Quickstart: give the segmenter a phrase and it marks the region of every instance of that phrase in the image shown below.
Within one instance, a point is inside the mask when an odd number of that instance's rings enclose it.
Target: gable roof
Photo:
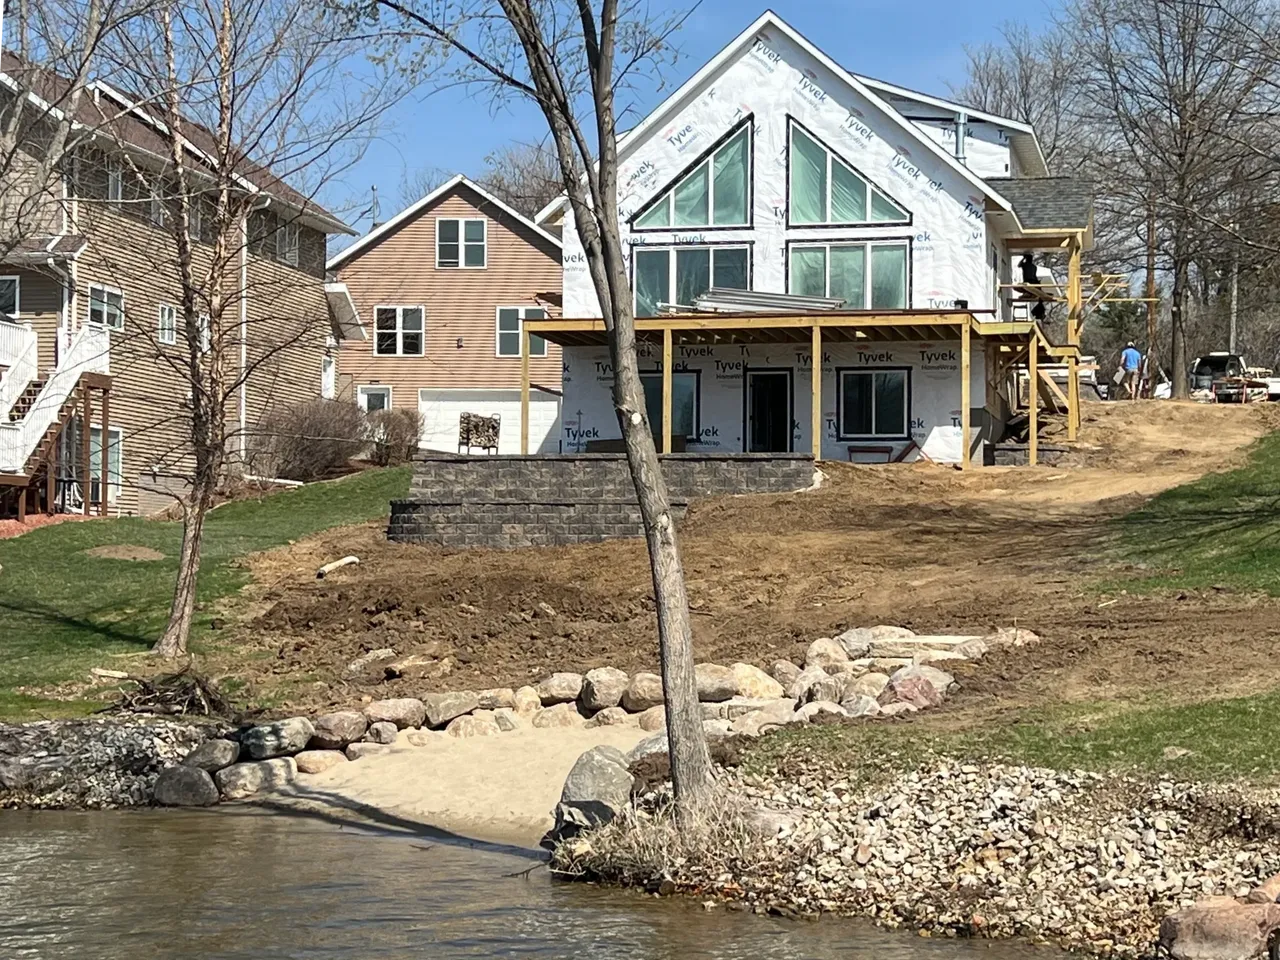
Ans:
[[[848,71],[788,24],[772,10],[767,10],[643,119],[639,124],[618,138],[618,156],[656,127],[661,126],[678,106],[707,80],[731,60],[765,28],[776,29],[834,74],[840,80],[884,113],[888,119],[923,148],[932,154],[983,196],[988,198],[1005,210],[1011,209],[1011,205],[978,175],[955,159],[953,155],[903,116],[861,79]],[[562,194],[541,210],[535,219],[541,222],[563,207],[568,198]]]
[[[330,259],[326,265],[326,269],[335,269],[350,259],[357,253],[398,229],[459,186],[466,187],[552,244],[559,250],[562,246],[560,239],[515,209],[462,174],[457,174],[440,186],[406,208],[384,223],[376,227]]]
[[[1088,230],[1092,224],[1093,202],[1093,184],[1088,180],[1069,177],[1037,177],[1033,178],[992,178],[991,182],[1010,200],[1019,223],[1024,230]]]

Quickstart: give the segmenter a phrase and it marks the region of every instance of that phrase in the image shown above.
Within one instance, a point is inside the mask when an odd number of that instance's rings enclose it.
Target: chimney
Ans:
[[[961,165],[966,165],[965,142],[967,131],[968,118],[966,113],[960,112],[956,114],[954,122],[955,134],[955,158]]]

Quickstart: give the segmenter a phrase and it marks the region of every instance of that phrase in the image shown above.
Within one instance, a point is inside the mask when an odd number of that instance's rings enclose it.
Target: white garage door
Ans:
[[[420,445],[423,449],[458,453],[459,415],[464,412],[490,416],[497,414],[501,419],[498,452],[502,454],[520,454],[521,399],[519,390],[436,390],[424,389],[419,391],[419,407],[424,423],[423,436]],[[555,453],[560,451],[560,397],[538,390],[530,390],[529,449],[531,453]]]

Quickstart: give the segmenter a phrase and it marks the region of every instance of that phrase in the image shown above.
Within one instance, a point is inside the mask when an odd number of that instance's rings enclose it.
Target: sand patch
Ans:
[[[142,562],[162,560],[166,558],[165,554],[154,549],[138,545],[124,544],[112,544],[87,549],[83,552],[90,557]]]

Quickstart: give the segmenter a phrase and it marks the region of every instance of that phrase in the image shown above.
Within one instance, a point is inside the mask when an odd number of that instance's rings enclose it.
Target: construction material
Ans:
[[[350,565],[358,564],[360,562],[358,557],[350,555],[322,566],[317,570],[316,579],[322,579],[335,570]]]

